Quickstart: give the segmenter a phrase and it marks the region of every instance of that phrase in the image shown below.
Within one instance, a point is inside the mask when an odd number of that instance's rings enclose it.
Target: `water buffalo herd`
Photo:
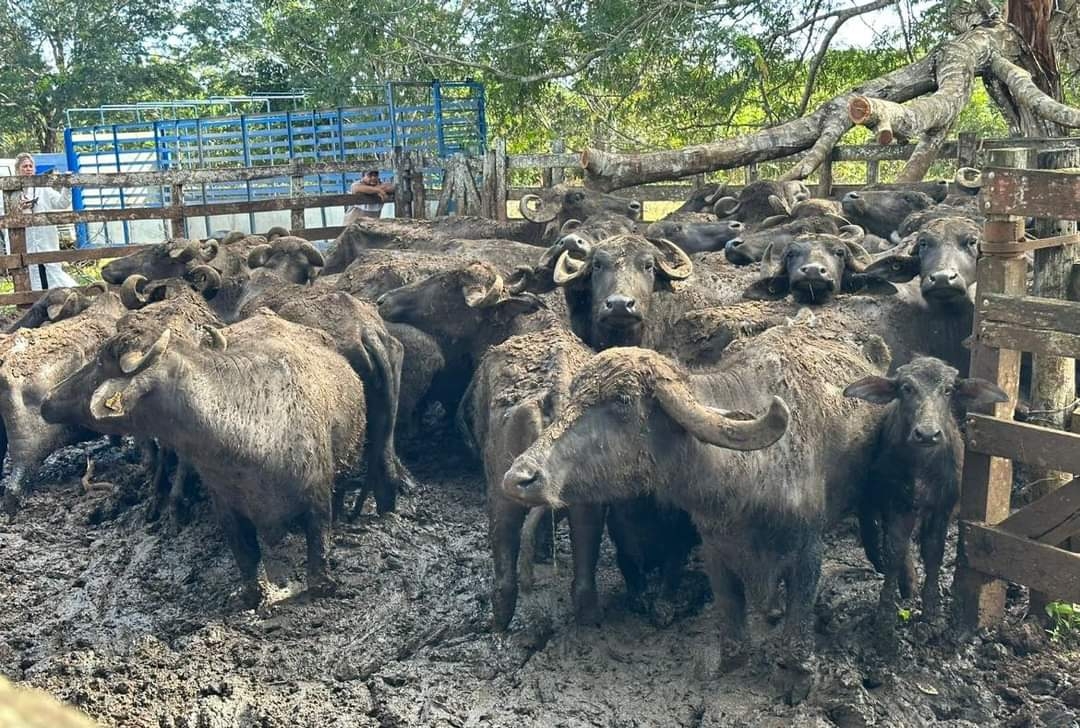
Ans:
[[[717,645],[725,665],[747,656],[747,605],[767,604],[785,619],[772,664],[789,701],[803,699],[814,683],[813,617],[828,526],[856,514],[869,563],[885,576],[877,619],[883,650],[892,641],[898,597],[911,598],[916,576],[909,543],[917,530],[924,567],[920,614],[932,623],[940,617],[939,575],[949,517],[958,498],[963,414],[1007,399],[994,384],[967,376],[976,262],[981,236],[977,170],[963,169],[953,181],[857,191],[835,200],[813,198],[802,183],[758,181],[737,190],[704,188],[663,220],[645,224],[639,201],[562,185],[521,200],[522,220],[506,223],[461,217],[426,220],[362,220],[345,229],[328,254],[282,229],[203,240],[172,239],[108,263],[93,290],[50,290],[0,337],[0,453],[11,457],[3,481],[4,510],[14,519],[46,457],[57,448],[106,435],[133,437],[147,465],[148,517],[185,521],[192,487],[208,493],[240,572],[239,603],[264,608],[268,599],[260,547],[294,528],[307,538],[307,587],[314,597],[336,593],[328,555],[335,520],[356,518],[371,494],[378,514],[391,513],[413,478],[397,456],[396,438],[422,436],[433,411],[447,412],[485,474],[493,571],[490,599],[494,630],[510,630],[520,587],[529,585],[535,552],[550,548],[551,518],[568,519],[573,557],[572,601],[579,623],[603,622],[595,572],[606,529],[633,604],[659,623],[671,620],[670,602],[690,552],[700,546],[718,618]]]

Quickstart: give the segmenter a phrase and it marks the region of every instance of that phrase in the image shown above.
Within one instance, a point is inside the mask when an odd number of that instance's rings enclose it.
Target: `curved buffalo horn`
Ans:
[[[655,394],[659,403],[666,413],[689,433],[703,442],[724,448],[745,451],[762,449],[773,444],[785,434],[790,418],[790,410],[780,397],[773,397],[766,413],[758,417],[746,419],[744,414],[731,412],[703,405],[695,398],[683,380],[660,379],[655,388]]]
[[[171,339],[171,330],[166,328],[159,338],[146,352],[132,351],[126,353],[120,357],[119,363],[122,372],[129,375],[134,374],[148,366],[167,349]]]
[[[213,350],[223,352],[227,350],[228,343],[226,337],[220,329],[212,326],[202,326],[209,339],[209,348]]]
[[[194,286],[196,290],[205,295],[214,293],[221,287],[222,279],[220,272],[211,266],[204,264],[192,267],[187,276]]]
[[[856,239],[852,237],[846,237],[842,235],[841,239],[851,254],[851,258],[854,264],[853,268],[858,272],[863,272],[865,268],[873,263],[874,259],[869,253],[859,242],[863,236]],[[859,226],[851,226],[856,228]]]
[[[773,211],[778,215],[791,215],[791,208],[787,201],[776,195],[769,195],[768,202]]]
[[[214,259],[218,254],[220,247],[218,240],[214,238],[209,238],[204,241],[200,249],[198,256],[202,261],[209,261]]]
[[[579,260],[573,257],[568,251],[563,251],[558,259],[553,274],[553,279],[556,285],[563,286],[585,275],[590,267],[588,259],[584,260]]]
[[[838,229],[841,230],[845,227],[852,226],[852,223],[846,218],[841,215],[833,213],[826,213],[825,217],[837,225]]]
[[[138,310],[150,302],[149,298],[145,293],[143,289],[148,280],[146,277],[139,274],[134,274],[127,277],[121,287],[120,294],[121,301],[125,307],[130,310]]]
[[[493,305],[503,297],[505,292],[504,282],[501,275],[496,274],[494,279],[489,285],[479,284],[468,284],[462,286],[462,292],[467,305],[471,308],[483,308]]]
[[[325,267],[325,262],[324,257],[318,249],[309,242],[305,241],[299,246],[299,251],[305,255],[310,265],[314,267]]]
[[[247,263],[249,268],[258,268],[264,266],[272,250],[270,244],[260,244],[252,248],[248,254]]]
[[[736,214],[741,205],[741,201],[734,197],[730,196],[725,196],[720,198],[714,203],[713,210],[714,214],[719,218],[731,216]]]
[[[264,236],[269,241],[273,241],[275,238],[288,236],[291,234],[289,230],[281,226],[274,226],[267,231]]]
[[[200,252],[199,247],[197,242],[184,240],[182,245],[175,245],[170,248],[169,253],[170,258],[183,262],[189,261],[198,256]]]
[[[671,280],[682,280],[688,278],[693,273],[693,263],[687,254],[677,245],[669,240],[662,238],[649,241],[663,253],[656,260],[657,266],[662,273]]]
[[[779,214],[767,217],[760,223],[758,224],[757,229],[760,230],[777,226],[791,221],[792,219],[788,214]]]
[[[980,170],[972,167],[960,167],[957,171],[953,181],[958,185],[968,189],[980,189],[982,185],[982,175]]]
[[[546,223],[555,219],[558,215],[558,208],[548,204],[539,195],[531,194],[527,194],[522,196],[519,202],[519,211],[523,218],[534,223]],[[536,209],[534,210],[529,206],[536,203]]]
[[[65,295],[62,303],[49,305],[46,310],[47,317],[51,321],[56,321],[64,316],[65,311],[69,311],[73,308],[77,300],[77,295],[74,291],[68,290]]]
[[[865,237],[866,234],[864,229],[860,226],[849,223],[838,228],[838,234],[840,238],[846,241],[851,240],[857,243],[862,241]]]
[[[583,222],[575,218],[569,218],[560,227],[560,235],[564,235],[582,226]]]
[[[96,281],[91,283],[86,287],[85,294],[96,296],[108,292],[108,288],[107,284],[101,281]],[[95,289],[98,293],[92,293]]]
[[[761,265],[761,278],[771,278],[779,275],[783,276],[787,276],[787,271],[781,269],[781,265],[780,254],[774,259],[774,252],[777,245],[773,242],[769,242],[766,247],[762,256]]]
[[[248,235],[240,231],[232,231],[223,238],[221,242],[226,245],[228,245],[243,240]]]

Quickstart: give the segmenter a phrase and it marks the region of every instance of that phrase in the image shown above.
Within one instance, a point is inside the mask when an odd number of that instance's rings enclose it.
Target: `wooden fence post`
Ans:
[[[565,182],[565,168],[561,167],[553,167],[550,171],[550,185],[545,185],[549,187],[562,184]],[[561,154],[565,152],[565,142],[562,138],[553,140],[551,147],[552,153]]]
[[[507,166],[506,140],[499,137],[495,142],[495,196],[494,200],[495,218],[500,221],[507,221],[508,215],[506,207],[509,190],[509,178]]]
[[[831,153],[824,161],[819,169],[819,181],[817,189],[816,197],[824,199],[831,197],[833,185],[833,161]]]
[[[999,523],[1009,516],[1013,468],[1010,460],[983,454],[969,449],[964,462],[959,516],[961,520],[990,524]],[[955,605],[961,625],[971,629],[987,626],[999,620],[1003,613],[1005,600],[1005,584],[1001,581],[965,566],[962,540],[954,582]],[[1010,401],[995,405],[994,416],[1010,420],[1019,386],[1020,352],[989,347],[976,340],[972,353],[969,376],[983,378],[996,383],[1010,396]],[[988,292],[1020,296],[1026,292],[1026,261],[1022,256],[984,255],[979,259],[973,334],[979,331],[979,299]],[[1015,216],[987,215],[984,238],[987,242],[1006,243],[1024,239],[1024,220]],[[996,150],[989,162],[995,166],[1023,167],[1026,162],[1026,150]],[[990,203],[984,200],[984,212]]]
[[[880,177],[880,163],[878,159],[867,160],[867,165],[866,184],[869,185],[878,184]]]
[[[978,167],[978,150],[979,144],[978,135],[973,132],[962,132],[958,134],[957,149],[957,163],[958,167]]]
[[[178,216],[171,220],[171,233],[173,238],[183,238],[187,236],[186,223],[186,218],[183,211],[184,200],[183,195],[183,184],[173,184],[170,188],[170,196],[171,204]]]
[[[292,207],[290,211],[291,220],[290,224],[293,235],[305,229],[305,212],[304,208]],[[295,174],[290,177],[290,196],[294,198],[304,196],[304,178],[302,174]]]
[[[1074,401],[1076,389],[1075,360],[1035,353],[1033,357],[1033,366],[1030,423],[1064,430],[1071,420],[1071,405]],[[1036,250],[1034,254],[1034,274],[1032,296],[1066,299],[1073,265],[1078,259],[1077,245]],[[1026,493],[1025,502],[1032,502],[1061,487],[1073,479],[1071,474],[1041,468],[1025,467],[1023,481],[1030,483]],[[1080,168],[1080,148],[1041,151],[1037,153],[1037,169]],[[1036,236],[1047,237],[1076,233],[1077,221],[1039,219],[1036,225]],[[1044,609],[1049,600],[1046,594],[1032,590],[1030,597],[1029,612],[1045,618]]]
[[[752,162],[745,167],[745,184],[749,184],[759,179],[759,171],[757,163]]]
[[[410,152],[410,161],[411,210],[413,219],[426,219],[427,214],[423,159],[421,152]]]
[[[394,194],[394,206],[395,218],[412,218],[411,207],[412,196],[409,181],[408,160],[401,145],[394,147],[392,157],[395,187]]]
[[[20,256],[19,266],[11,274],[15,293],[31,291],[29,269],[22,257],[27,254],[26,227],[12,227],[7,229],[10,249],[10,254]],[[21,214],[19,202],[22,190],[14,190],[5,193],[5,216],[17,216]]]
[[[483,217],[490,219],[496,219],[496,185],[495,160],[496,154],[493,149],[488,149],[484,155],[482,173],[481,206],[481,213]]]

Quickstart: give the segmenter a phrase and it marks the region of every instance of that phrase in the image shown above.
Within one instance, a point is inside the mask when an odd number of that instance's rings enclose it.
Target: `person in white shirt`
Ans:
[[[56,189],[50,187],[42,188],[29,187],[22,190],[20,197],[20,210],[25,213],[40,213],[68,209],[71,203],[71,187]],[[43,290],[49,288],[78,286],[77,282],[63,270],[60,263],[34,264],[29,270],[32,290]],[[26,228],[26,245],[28,253],[59,251],[59,241],[56,226],[49,225]],[[15,160],[16,174],[24,176],[31,176],[35,174],[35,163],[32,155],[24,152],[18,155]],[[0,214],[3,213],[3,195],[0,195]]]
[[[360,203],[349,208],[346,213],[344,224],[348,226],[360,218],[378,219],[381,215],[383,205],[395,189],[394,183],[381,183],[378,170],[370,170],[359,180],[350,186],[350,194],[368,194],[369,198]]]

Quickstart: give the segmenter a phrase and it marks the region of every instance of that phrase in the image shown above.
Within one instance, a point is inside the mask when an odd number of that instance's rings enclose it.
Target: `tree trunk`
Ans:
[[[924,176],[960,112],[969,100],[974,77],[979,74],[1016,131],[1038,125],[1044,135],[1050,125],[1080,128],[1080,110],[1070,108],[1044,93],[1021,64],[1028,58],[1027,45],[1014,29],[999,18],[982,23],[934,49],[927,57],[831,99],[811,114],[752,134],[676,150],[638,154],[619,154],[587,148],[580,155],[588,186],[605,191],[725,169],[806,153],[784,179],[804,179],[814,172],[830,155],[836,143],[855,124],[864,124],[876,132],[880,143],[889,143],[898,138],[917,142],[916,151],[899,177],[901,181],[917,181]],[[1017,0],[1021,2],[1041,2],[1045,0]]]

